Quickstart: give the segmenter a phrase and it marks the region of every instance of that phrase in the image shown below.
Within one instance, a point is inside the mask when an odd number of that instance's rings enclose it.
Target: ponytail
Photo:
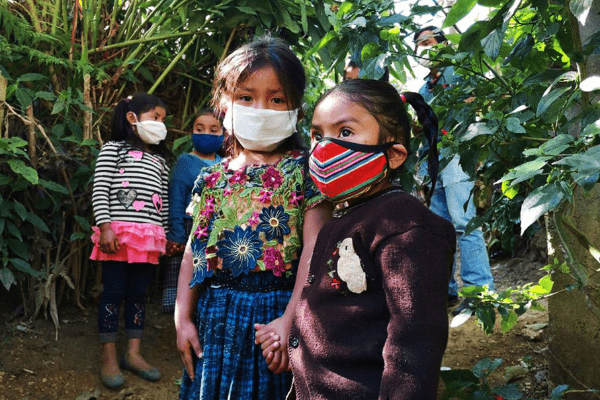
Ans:
[[[438,121],[437,117],[430,106],[426,103],[424,99],[420,94],[411,92],[403,92],[400,96],[403,102],[410,104],[417,114],[418,120],[422,126],[428,145],[427,155],[428,165],[428,171],[431,181],[431,187],[426,196],[426,203],[429,205],[431,197],[433,194],[437,180],[439,168],[439,161],[437,152],[438,132]]]

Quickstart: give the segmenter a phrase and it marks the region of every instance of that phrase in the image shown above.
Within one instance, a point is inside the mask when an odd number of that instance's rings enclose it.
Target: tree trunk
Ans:
[[[584,290],[565,291],[549,298],[550,346],[551,355],[550,362],[550,379],[554,385],[566,384],[579,389],[600,388],[600,320],[597,315],[597,306],[600,302],[600,274],[591,276]],[[597,184],[592,192],[586,195],[579,188],[575,191],[573,200],[575,213],[569,219],[592,243],[596,248],[600,248],[600,184]],[[600,267],[598,263],[566,228],[566,241],[590,275]],[[574,283],[573,279],[567,274],[557,273],[554,277],[554,290],[558,291]],[[597,399],[598,395],[586,395],[578,394],[566,395],[566,399]]]

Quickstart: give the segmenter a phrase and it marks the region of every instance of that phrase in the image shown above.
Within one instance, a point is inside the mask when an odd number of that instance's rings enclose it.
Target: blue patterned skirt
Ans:
[[[270,270],[233,278],[230,274],[221,273],[212,279],[208,285],[202,287],[197,306],[196,321],[200,342],[203,348],[203,358],[195,360],[195,379],[191,380],[185,369],[179,399],[184,400],[226,400],[231,399],[242,400],[285,399],[292,382],[292,373],[274,374],[268,370],[260,345],[254,345],[254,323],[266,324],[283,315],[292,293],[294,278],[277,278]]]

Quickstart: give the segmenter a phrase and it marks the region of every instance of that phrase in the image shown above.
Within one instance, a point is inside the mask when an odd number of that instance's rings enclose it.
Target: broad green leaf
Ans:
[[[56,99],[56,95],[54,93],[45,91],[38,91],[35,95],[36,98],[41,98],[49,101],[53,101]]]
[[[7,267],[3,267],[0,271],[0,280],[6,289],[8,291],[9,291],[12,285],[17,283],[14,275],[12,271]]]
[[[28,248],[27,244],[19,240],[13,239],[7,239],[6,242],[7,243],[10,250],[14,253],[21,258],[26,259],[28,258]]]
[[[6,228],[10,234],[18,239],[18,240],[23,241],[20,231],[11,221],[7,220],[5,220],[6,222]]]
[[[87,237],[89,236],[85,233],[81,232],[74,232],[76,233],[72,233],[69,240],[72,241],[89,238]]]
[[[320,50],[324,47],[331,41],[336,38],[337,38],[337,34],[334,30],[327,32],[327,34],[313,47],[306,53],[304,57],[305,59],[310,57],[311,55]]]
[[[503,43],[503,40],[505,32],[500,28],[494,30],[484,38],[481,40],[481,44],[484,50],[485,54],[493,60],[495,60],[498,56]]]
[[[496,184],[501,182],[508,181],[512,181],[511,186],[521,182],[529,179],[534,176],[541,174],[543,172],[542,169],[547,163],[547,161],[552,157],[540,157],[532,161],[527,162],[518,166],[511,170],[508,174],[504,175],[501,179],[496,182]]]
[[[26,220],[33,224],[35,226],[39,229],[43,231],[43,232],[50,233],[50,230],[42,219],[36,215],[32,213],[28,212],[27,215]]]
[[[539,147],[538,148],[528,149],[522,153],[526,156],[552,156],[560,154],[565,150],[569,148],[574,139],[572,136],[565,134],[560,134],[550,140]]]
[[[17,81],[24,82],[28,82],[47,79],[48,78],[44,75],[35,73],[27,73],[22,75],[17,78]]]
[[[506,119],[506,127],[510,132],[517,133],[526,133],[526,129],[521,126],[519,118],[511,117]]]
[[[57,114],[63,111],[65,107],[65,99],[61,97],[54,103],[53,109],[51,113],[52,115]]]
[[[503,334],[507,333],[517,322],[518,318],[517,314],[513,311],[511,311],[508,315],[507,317],[502,319],[501,329]]]
[[[28,166],[21,160],[8,160],[7,162],[11,168],[13,172],[20,175],[26,179],[33,184],[38,184],[38,175],[36,170]]]
[[[570,156],[556,162],[553,164],[560,165],[567,165],[571,167],[581,173],[585,173],[589,175],[592,175],[600,172],[600,160],[596,157],[592,157],[585,154],[577,154]]]
[[[539,285],[544,288],[547,292],[548,293],[550,293],[553,287],[554,281],[553,283],[551,276],[549,275],[547,275],[545,276],[539,280]]]
[[[522,205],[520,213],[521,225],[521,236],[528,227],[534,223],[543,215],[547,212],[554,210],[565,198],[565,194],[560,188],[553,184],[547,184],[547,185],[534,189],[524,201]]]
[[[523,398],[523,393],[521,392],[516,384],[507,384],[509,385],[501,386],[493,388],[493,393],[505,400],[519,400]]]
[[[600,132],[600,119],[593,123],[589,124],[584,128],[582,132],[582,136],[589,136],[598,135]]]
[[[513,199],[518,193],[518,189],[517,187],[513,187],[508,180],[506,180],[502,182],[501,190],[503,195],[510,199]]]
[[[68,195],[69,193],[68,189],[65,187],[57,183],[52,181],[48,181],[43,179],[39,179],[39,185],[45,189],[56,192],[61,193]]]
[[[340,5],[338,10],[337,15],[338,18],[342,18],[345,14],[353,10],[354,5],[353,3],[349,1],[345,1]]]
[[[16,269],[29,275],[35,277],[41,276],[41,272],[32,269],[29,263],[25,260],[18,258],[11,258],[9,261]]]
[[[446,18],[443,24],[442,28],[445,28],[454,25],[467,15],[473,8],[477,4],[477,0],[458,0],[452,7],[448,13]]]
[[[26,217],[27,213],[27,211],[25,207],[19,202],[15,200],[13,203],[13,206],[15,211],[20,218],[24,221]]]
[[[502,363],[502,359],[499,358],[492,360],[486,357],[480,361],[476,363],[476,364],[473,368],[473,374],[479,378],[487,377]]]
[[[75,216],[75,219],[78,223],[84,230],[89,231],[91,228],[88,219],[80,216]]]
[[[593,2],[593,0],[571,0],[569,3],[569,9],[581,24],[584,25],[586,24],[586,20]]]
[[[382,50],[378,43],[374,42],[370,42],[362,48],[361,53],[361,60],[363,61],[368,59],[377,57],[382,51]]]
[[[475,311],[475,315],[478,320],[478,324],[487,335],[490,335],[493,331],[495,325],[496,313],[494,307],[488,306],[490,307],[478,307]]]
[[[467,132],[458,138],[458,142],[466,142],[478,136],[485,135],[491,135],[493,132],[487,125],[486,123],[474,123],[469,126]]]
[[[395,14],[388,17],[386,17],[382,18],[377,21],[377,26],[382,27],[393,26],[396,24],[400,24],[409,19],[405,16],[401,14]]]
[[[27,89],[17,88],[15,92],[15,94],[23,110],[30,106],[33,100],[32,96],[30,95],[28,90]]]
[[[564,87],[553,90],[549,93],[543,97],[538,104],[536,115],[541,116],[546,112],[547,112],[551,105],[565,93],[571,89],[571,87]]]

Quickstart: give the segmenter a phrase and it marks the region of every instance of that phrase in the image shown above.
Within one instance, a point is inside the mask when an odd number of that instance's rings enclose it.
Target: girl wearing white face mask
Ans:
[[[266,38],[245,45],[232,53],[220,64],[216,72],[214,104],[225,113],[224,126],[232,139],[231,158],[201,171],[197,178],[189,210],[194,222],[180,270],[175,311],[178,347],[185,367],[180,399],[284,399],[291,385],[286,345],[277,349],[267,363],[254,339],[254,328],[269,332],[287,344],[287,333],[296,302],[307,278],[308,262],[318,231],[331,214],[331,208],[305,173],[306,153],[296,129],[305,82],[305,72],[300,62],[284,41]]]
[[[155,381],[160,378],[160,372],[146,361],[140,353],[140,343],[144,327],[146,294],[155,267],[165,250],[168,215],[168,182],[169,170],[164,157],[166,151],[161,143],[167,132],[164,123],[166,108],[165,103],[156,96],[140,93],[123,100],[116,105],[112,119],[110,141],[103,145],[98,156],[95,167],[92,201],[96,222],[92,239],[94,246],[90,259],[101,261],[103,290],[98,310],[98,323],[102,353],[100,372],[102,383],[109,388],[117,388],[123,385],[124,377],[120,368],[131,370],[146,380]],[[119,319],[119,309],[125,300],[125,323],[128,340],[127,350],[119,365],[115,344]]]

